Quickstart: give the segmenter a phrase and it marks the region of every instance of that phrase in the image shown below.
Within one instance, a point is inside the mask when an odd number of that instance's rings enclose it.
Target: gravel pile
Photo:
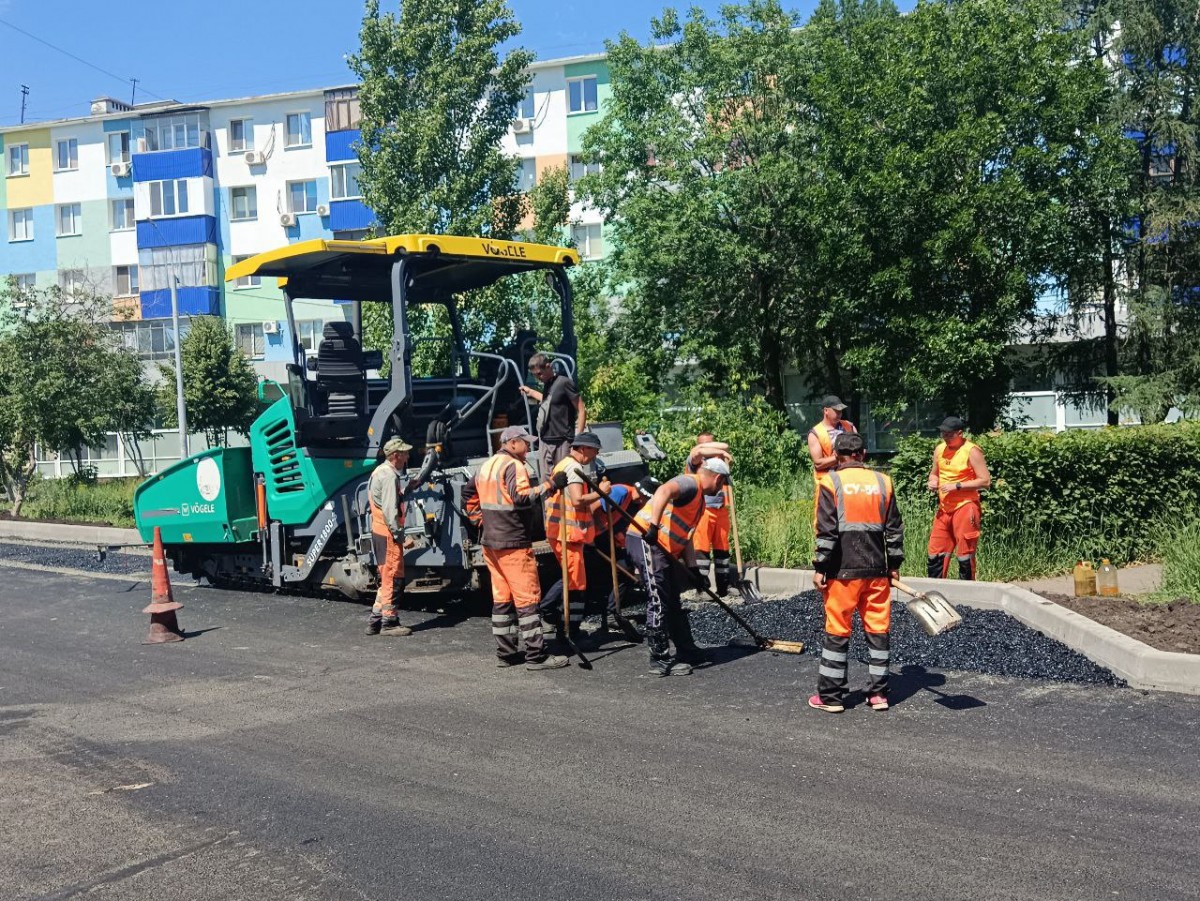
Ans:
[[[1125,682],[1067,646],[1024,625],[1003,612],[956,606],[964,621],[957,629],[935,637],[927,636],[902,603],[893,603],[891,634],[891,665],[894,671],[905,665],[975,672],[992,675],[1075,683],[1123,686]],[[737,606],[737,610],[762,636],[806,642],[805,655],[819,656],[824,624],[823,608],[819,594],[810,592],[796,596]],[[691,606],[690,617],[695,638],[702,645],[720,645],[750,638],[714,603]],[[851,648],[851,657],[864,666],[869,655],[857,621]]]
[[[151,563],[150,556],[136,555],[113,552],[107,553],[105,561],[100,563],[96,549],[16,544],[0,541],[0,558],[50,567],[126,575],[133,575],[149,578]]]

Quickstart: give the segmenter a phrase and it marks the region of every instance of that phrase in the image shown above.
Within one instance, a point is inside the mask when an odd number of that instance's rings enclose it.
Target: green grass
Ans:
[[[21,512],[22,517],[30,519],[60,520],[110,523],[115,526],[130,527],[134,526],[133,507],[133,493],[140,480],[136,479],[104,481],[93,485],[74,485],[65,480],[40,480],[31,485],[29,494]]]
[[[1163,567],[1163,584],[1155,595],[1155,600],[1170,601],[1185,597],[1194,602],[1200,603],[1200,519],[1193,519],[1173,530],[1167,532],[1161,544],[1161,552]]]

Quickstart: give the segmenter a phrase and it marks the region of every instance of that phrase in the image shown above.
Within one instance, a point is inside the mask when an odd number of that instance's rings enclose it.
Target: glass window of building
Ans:
[[[300,320],[296,322],[297,332],[297,339],[306,352],[313,353],[317,352],[322,337],[324,320]]]
[[[264,356],[265,348],[263,327],[261,323],[240,323],[235,326],[236,343],[239,350],[247,357],[251,359],[260,359]]]
[[[134,229],[135,224],[134,200],[130,198],[121,198],[110,201],[111,215],[111,227],[114,231]]]
[[[518,103],[515,110],[515,118],[532,119],[535,114],[534,92],[530,88]]]
[[[575,182],[587,175],[599,174],[602,170],[602,165],[598,162],[586,162],[582,156],[573,154],[570,158],[570,181]]]
[[[151,216],[171,216],[188,214],[188,203],[187,182],[183,179],[168,181],[150,182]]]
[[[8,176],[21,176],[28,175],[29,163],[29,144],[15,144],[8,147],[6,155],[8,165],[7,170]]]
[[[256,187],[252,186],[231,188],[230,202],[231,210],[231,219],[235,221],[252,220],[257,219],[257,210]]]
[[[568,89],[569,113],[580,113],[595,112],[598,108],[597,79],[594,75],[582,78],[570,79],[567,83]]]
[[[307,146],[312,144],[311,123],[311,118],[308,112],[289,113],[286,117],[286,146],[291,147]]]
[[[78,141],[73,137],[56,141],[55,166],[55,171],[69,171],[78,169]]]
[[[34,224],[32,207],[23,209],[13,209],[9,211],[9,241],[29,241],[34,239]]]
[[[118,297],[136,296],[139,292],[138,283],[138,268],[135,264],[127,266],[117,266],[114,270],[115,292]]]
[[[362,196],[358,184],[358,178],[361,171],[361,165],[357,162],[350,162],[345,164],[331,165],[330,169],[331,179],[331,198],[336,200],[357,199]]]
[[[253,287],[257,287],[261,285],[261,277],[256,275],[251,276],[246,276],[234,280],[233,285],[235,289],[240,289]],[[234,263],[240,262],[249,258],[249,255],[236,255],[232,258]]]
[[[240,152],[254,149],[253,123],[250,119],[235,119],[230,121],[228,130],[229,148],[230,152]]]
[[[598,259],[604,256],[603,232],[601,224],[592,224],[588,225],[577,225],[572,228],[572,237],[576,248],[579,252],[581,259],[586,260]]]
[[[130,162],[131,154],[130,132],[124,131],[109,133],[107,142],[109,163]]]
[[[56,233],[58,237],[79,235],[82,233],[81,208],[80,202],[70,204],[61,204],[56,207]]]
[[[289,211],[294,214],[311,213],[316,211],[317,205],[317,184],[315,180],[305,180],[307,181],[289,182],[288,186]]]

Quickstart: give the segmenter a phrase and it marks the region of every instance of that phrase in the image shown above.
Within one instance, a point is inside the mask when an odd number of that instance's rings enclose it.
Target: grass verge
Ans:
[[[93,485],[75,484],[64,480],[41,480],[33,484],[21,512],[22,517],[29,519],[107,523],[119,527],[134,527],[133,494],[140,480],[136,479],[104,481]]]

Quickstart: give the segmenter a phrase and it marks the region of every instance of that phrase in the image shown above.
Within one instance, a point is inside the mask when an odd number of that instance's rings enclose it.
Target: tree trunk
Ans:
[[[1105,239],[1103,281],[1104,328],[1104,361],[1106,378],[1111,379],[1119,375],[1118,341],[1116,311],[1115,257],[1112,249],[1113,245],[1111,223],[1106,220],[1102,229]],[[1119,411],[1116,404],[1116,393],[1110,380],[1105,388],[1108,425],[1115,426],[1119,424]]]
[[[771,300],[769,284],[761,277],[756,279],[759,308],[763,317],[761,330],[762,370],[766,399],[771,406],[780,411],[786,413],[786,401],[783,378],[783,351],[778,328],[771,323]]]

